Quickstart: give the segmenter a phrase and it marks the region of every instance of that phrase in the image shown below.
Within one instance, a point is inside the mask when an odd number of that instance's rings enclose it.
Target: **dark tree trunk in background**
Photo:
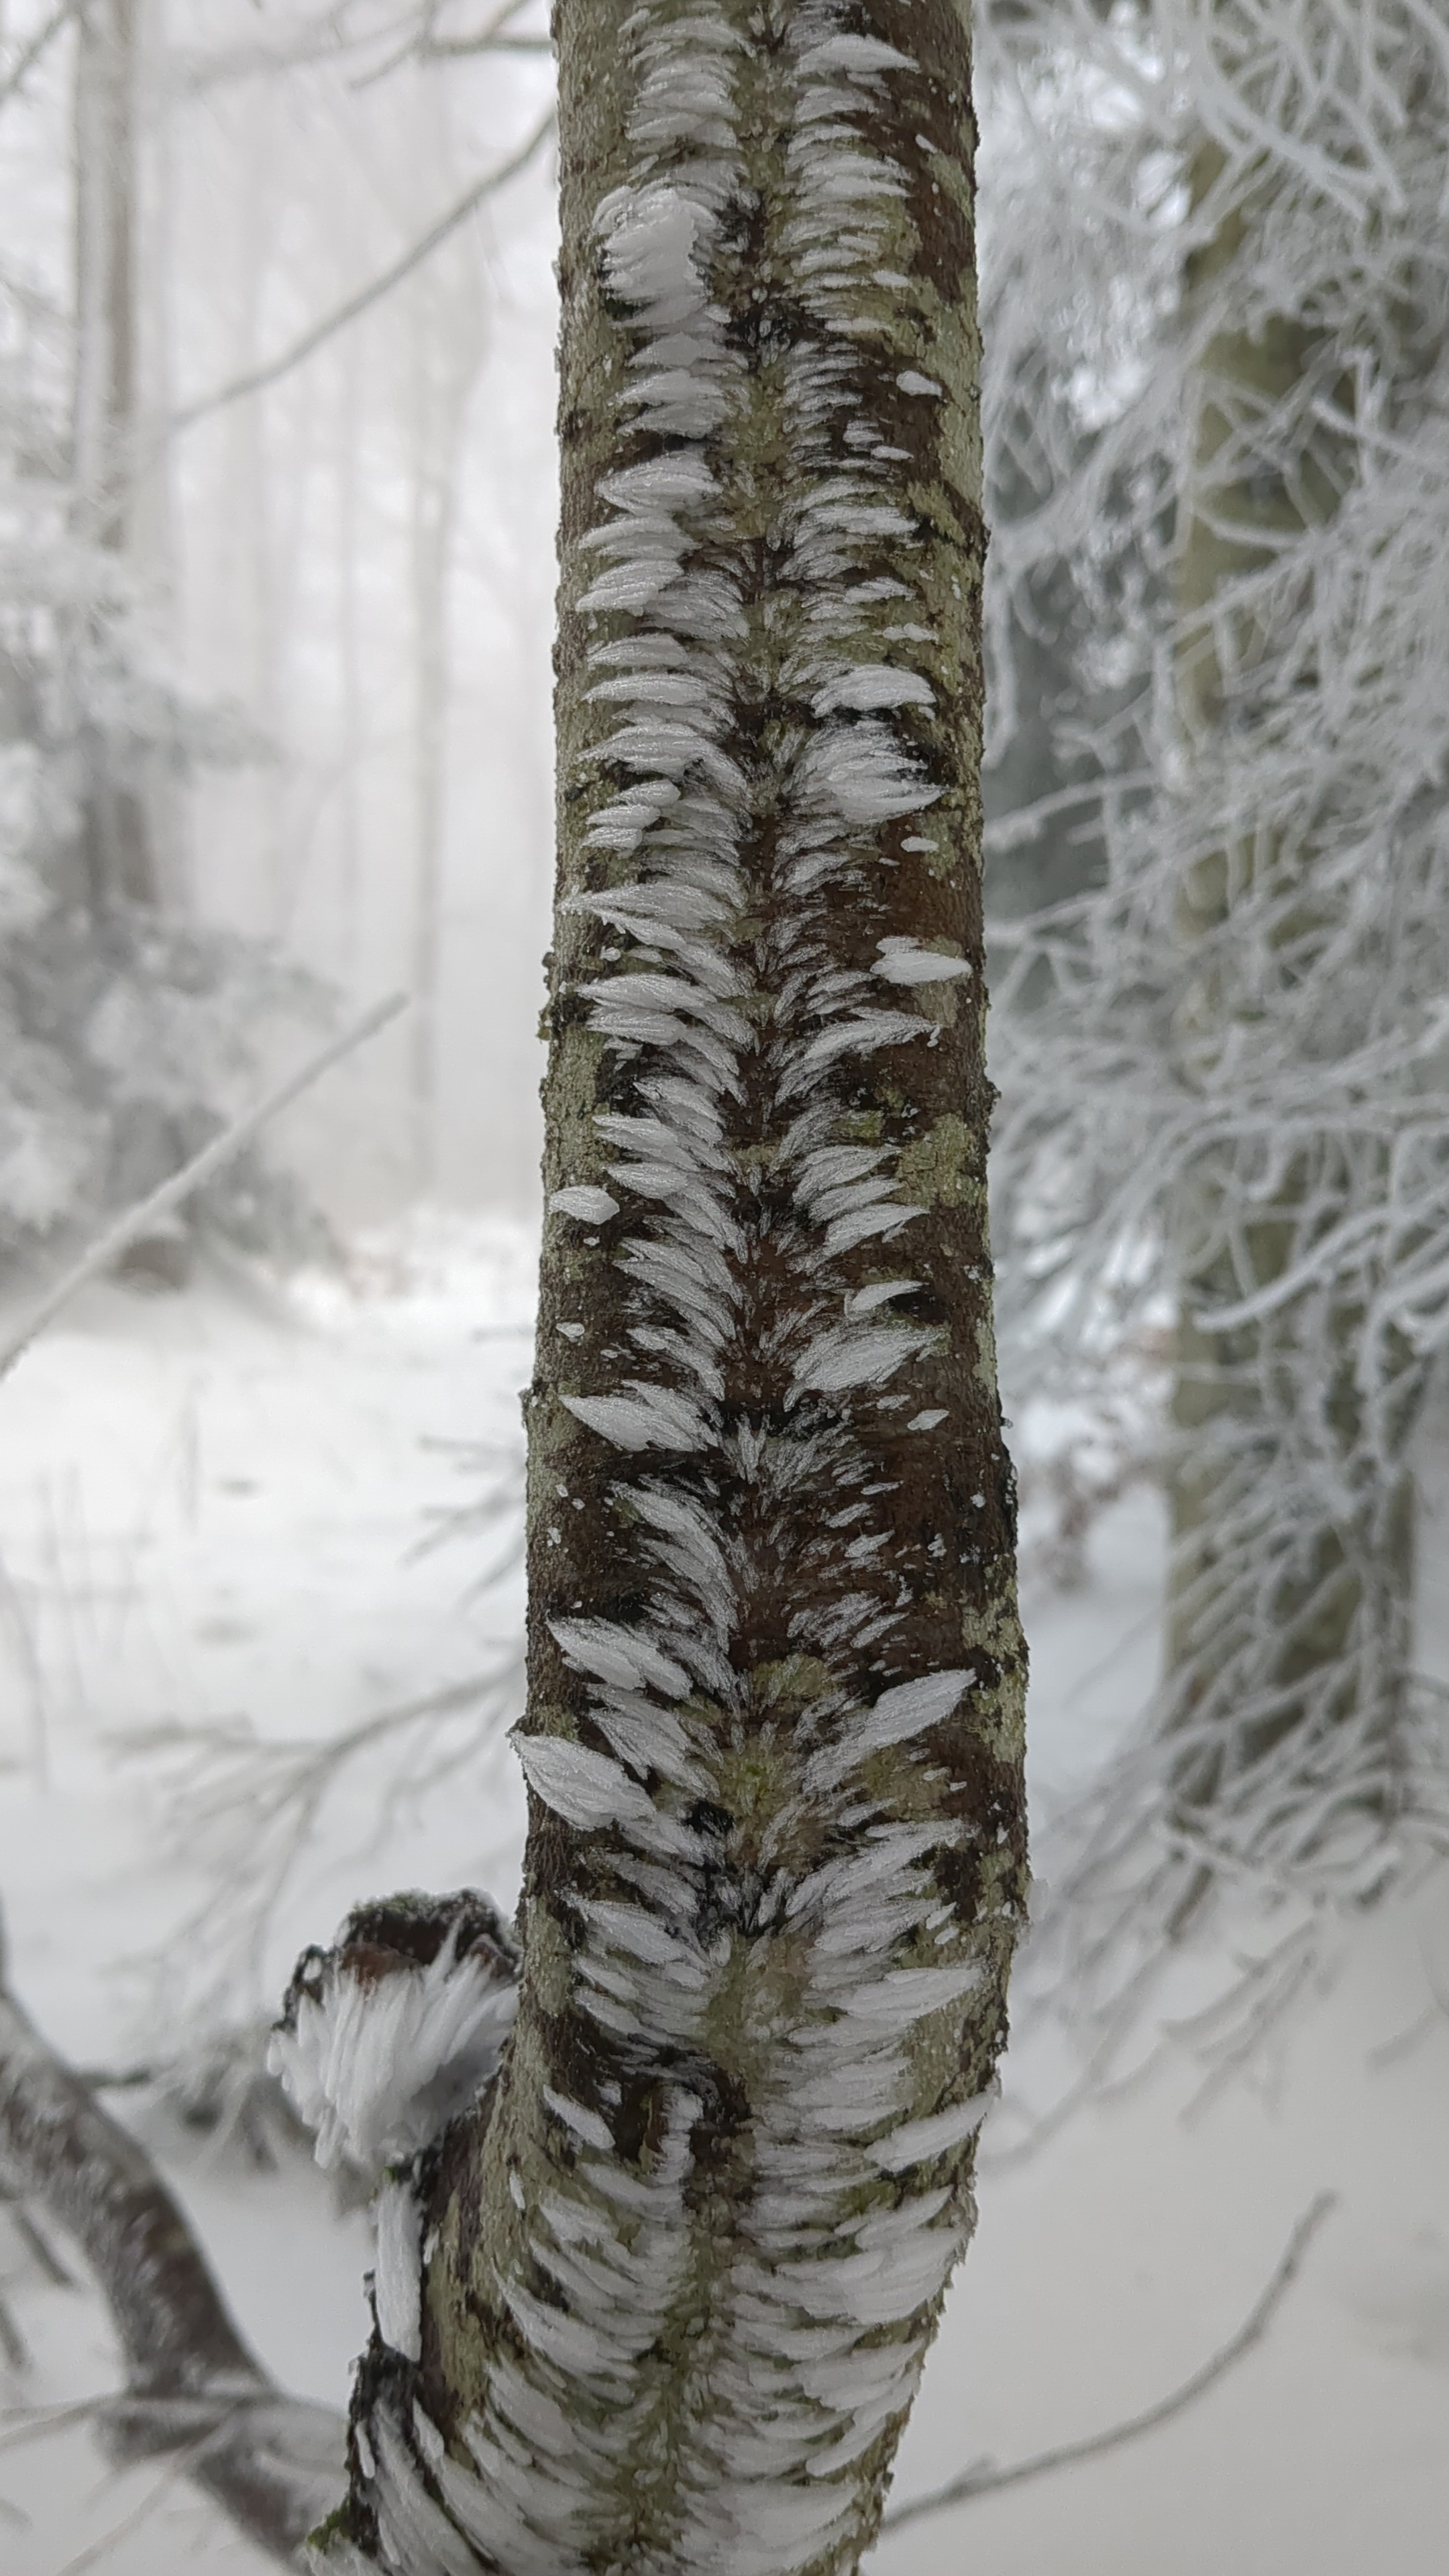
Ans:
[[[124,556],[131,546],[138,424],[137,225],[137,95],[140,0],[83,0],[77,19],[74,89],[74,280],[76,342],[72,477],[75,532],[87,542]],[[154,839],[141,786],[118,767],[113,745],[95,724],[83,727],[82,838],[87,881],[97,910],[114,901],[155,904],[160,894]]]

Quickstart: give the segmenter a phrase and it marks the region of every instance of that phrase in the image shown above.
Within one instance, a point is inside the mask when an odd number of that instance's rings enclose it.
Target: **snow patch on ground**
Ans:
[[[503,1657],[522,1615],[517,1572],[478,1592],[477,1573],[508,1550],[502,1521],[417,1553],[419,1535],[518,1469],[535,1247],[521,1227],[436,1217],[365,1240],[345,1273],[269,1294],[217,1272],[179,1299],[94,1289],[0,1388],[0,1869],[18,1994],[79,2062],[112,2067],[166,2042],[146,1955],[207,1898],[207,1867],[162,1842],[166,1762],[134,1745],[178,1725],[282,1749],[329,1737]],[[1114,2455],[915,2525],[876,2554],[881,2576],[954,2576],[968,2554],[1002,2576],[1361,2576],[1439,2576],[1449,2498],[1444,2412],[1449,2359],[1449,1885],[1441,1877],[1361,1924],[1336,1981],[1306,2002],[1269,2069],[1187,2118],[1198,2075],[1183,2048],[1022,2156],[1014,2109],[1049,2096],[1062,2071],[1044,2035],[1015,2054],[982,2141],[981,2229],[952,2296],[900,2460],[898,2494],[921,2493],[985,2453],[1006,2461],[1101,2428],[1175,2386],[1242,2322],[1303,2207],[1324,2187],[1341,2196],[1266,2344],[1181,2421]],[[168,2119],[141,2092],[109,2096],[161,2154],[263,2359],[299,2392],[340,2403],[362,2334],[367,2231],[299,2151],[267,2172]],[[511,1902],[523,1808],[517,1765],[497,1741],[398,1806],[386,1749],[357,1757],[303,1846],[261,1955],[235,1962],[235,2000],[279,1996],[294,1953],[361,1897],[404,1884],[477,1881]],[[1119,1742],[1154,1677],[1163,1535],[1157,1491],[1141,1480],[1093,1514],[1079,1589],[1028,1584],[1033,1791],[1047,1807]],[[53,2576],[95,2542],[105,2576],[253,2575],[264,2564],[161,2466],[112,2475],[81,2425],[0,2454],[0,2561],[8,2576]],[[0,2293],[32,2356],[23,2376],[0,2367],[0,2407],[69,2405],[114,2383],[111,2341],[95,2300],[51,2284],[0,2212]],[[1437,1454],[1426,1469],[1425,1569],[1441,1562],[1449,1478]],[[1449,1630],[1427,1579],[1422,1652],[1433,1670],[1449,1665]],[[468,1749],[466,1710],[438,1757]]]

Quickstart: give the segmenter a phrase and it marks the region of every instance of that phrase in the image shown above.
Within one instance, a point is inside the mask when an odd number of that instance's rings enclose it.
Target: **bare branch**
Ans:
[[[390,1022],[406,1005],[407,996],[394,994],[372,1008],[213,1140],[178,1172],[116,1219],[59,1279],[28,1318],[0,1346],[0,1380],[11,1369],[42,1330],[78,1291],[112,1264],[151,1227],[173,1211],[230,1161],[262,1128],[335,1064]]]
[[[357,88],[372,87],[408,60],[427,61],[459,55],[471,56],[501,52],[541,54],[551,52],[551,40],[547,35],[519,36],[506,33],[510,21],[518,15],[524,0],[503,0],[483,26],[469,35],[456,38],[437,38],[433,32],[442,10],[442,0],[426,0],[419,23],[396,50],[352,85]]]
[[[20,91],[24,81],[54,39],[75,13],[76,0],[60,0],[60,4],[26,43],[12,68],[0,82],[0,108]]]
[[[1298,2220],[1277,2266],[1240,2330],[1177,2388],[1140,2414],[1085,2439],[1057,2447],[1000,2469],[988,2463],[974,2467],[940,2489],[891,2509],[882,2520],[883,2535],[924,2516],[1025,2481],[1086,2458],[1103,2454],[1161,2426],[1190,2407],[1261,2341],[1281,2301],[1299,2271],[1311,2240],[1336,2203],[1336,2193],[1321,2193]]]
[[[424,61],[464,56],[471,57],[484,53],[546,54],[552,49],[546,37],[512,37],[506,36],[477,36],[468,38],[423,40],[418,49],[418,58]]]
[[[494,1667],[372,1715],[324,1740],[309,1738],[293,1744],[244,1740],[221,1746],[192,1730],[130,1739],[138,1752],[170,1741],[194,1747],[193,1766],[175,1795],[170,1831],[193,1854],[203,1854],[209,1884],[206,1902],[176,1929],[165,1960],[187,1962],[204,1927],[211,1983],[201,1994],[188,1985],[185,2010],[174,1988],[173,2020],[189,2023],[200,2000],[210,2001],[209,2022],[225,2024],[233,1971],[240,1965],[255,1971],[277,1903],[341,1775],[352,1763],[395,1738],[407,1738],[407,1757],[399,1757],[389,1790],[416,1800],[475,1758],[487,1731],[522,1702],[523,1675],[520,1657],[510,1649]],[[449,1741],[449,1722],[475,1713],[464,1742]]]
[[[511,157],[473,185],[404,255],[345,303],[308,330],[281,355],[173,414],[166,426],[167,435],[177,435],[220,408],[270,387],[379,301],[429,257],[481,204],[485,197],[523,171],[553,128],[555,112],[551,106],[527,139]]]
[[[62,2262],[45,2236],[23,2205],[17,2204],[11,2209],[11,2223],[40,2271],[53,2287],[73,2288],[75,2284],[73,2276]]]

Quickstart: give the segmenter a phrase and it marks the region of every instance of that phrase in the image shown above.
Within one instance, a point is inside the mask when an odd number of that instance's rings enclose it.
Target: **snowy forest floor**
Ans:
[[[503,1729],[517,1712],[521,1582],[512,1549],[535,1253],[522,1228],[437,1218],[361,1245],[347,1281],[311,1279],[281,1295],[213,1269],[183,1297],[92,1289],[0,1387],[0,1872],[15,1993],[77,2065],[121,2072],[180,2062],[200,2088],[212,2033],[252,2028],[274,2008],[293,1955],[362,1895],[415,1882],[515,1894],[523,1797]],[[1003,2463],[1105,2428],[1171,2390],[1238,2328],[1313,2196],[1339,2197],[1266,2341],[1181,2419],[1119,2451],[915,2524],[878,2550],[879,2576],[943,2576],[974,2560],[1005,2576],[1439,2576],[1449,2512],[1449,1874],[1365,1918],[1261,2063],[1192,2112],[1201,2069],[1171,2045],[1129,2089],[1078,2110],[1030,2154],[1012,2153],[1009,2116],[987,2127],[978,2237],[953,2294],[898,2467],[897,2496],[921,2493],[987,2455]],[[246,2334],[286,2385],[341,2405],[362,2329],[366,2227],[287,2143],[185,2122],[145,2083],[106,2096],[148,2138],[193,2217]],[[1105,1758],[1152,1679],[1163,1552],[1158,1499],[1139,1483],[1098,1517],[1082,1588],[1028,1587],[1033,1794],[1045,1807]],[[111,2472],[74,2418],[20,2440],[0,2423],[0,2561],[9,2576],[172,2576],[196,2566],[240,2576],[264,2564],[169,2471]],[[23,2371],[0,2356],[0,2410],[68,2408],[115,2383],[105,2316],[89,2293],[49,2282],[0,2211],[0,2298],[29,2352]],[[1435,1633],[1449,1480],[1437,1451],[1426,1475],[1426,1662],[1449,1670],[1449,1634]],[[1027,2044],[1008,2069],[1008,2114],[1053,2078],[1052,2050]]]

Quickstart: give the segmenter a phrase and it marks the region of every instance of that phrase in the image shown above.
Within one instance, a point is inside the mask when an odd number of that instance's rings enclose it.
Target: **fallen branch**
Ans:
[[[265,1124],[295,1100],[335,1064],[390,1022],[406,1005],[407,996],[394,995],[375,1006],[202,1149],[182,1169],[117,1218],[65,1272],[21,1326],[0,1345],[0,1378],[4,1377],[48,1323],[87,1284],[116,1261],[158,1221],[170,1214],[248,1144]]]
[[[881,2526],[883,2536],[925,2515],[1025,2481],[1086,2458],[1101,2455],[1155,2429],[1183,2412],[1202,2396],[1262,2339],[1276,2310],[1301,2267],[1310,2242],[1336,2202],[1335,2193],[1321,2193],[1297,2221],[1281,2259],[1240,2330],[1176,2389],[1140,2414],[1085,2439],[1057,2447],[1000,2469],[989,2462],[975,2466],[941,2488],[887,2511]]]
[[[179,2206],[139,2142],[115,2122],[49,2047],[0,1982],[0,2187],[40,2202],[78,2244],[109,2305],[124,2361],[126,2392],[88,2409],[118,2460],[170,2457],[257,2545],[285,2563],[294,2563],[305,2535],[333,2507],[344,2485],[343,2425],[336,2413],[280,2391],[243,2343]]]

